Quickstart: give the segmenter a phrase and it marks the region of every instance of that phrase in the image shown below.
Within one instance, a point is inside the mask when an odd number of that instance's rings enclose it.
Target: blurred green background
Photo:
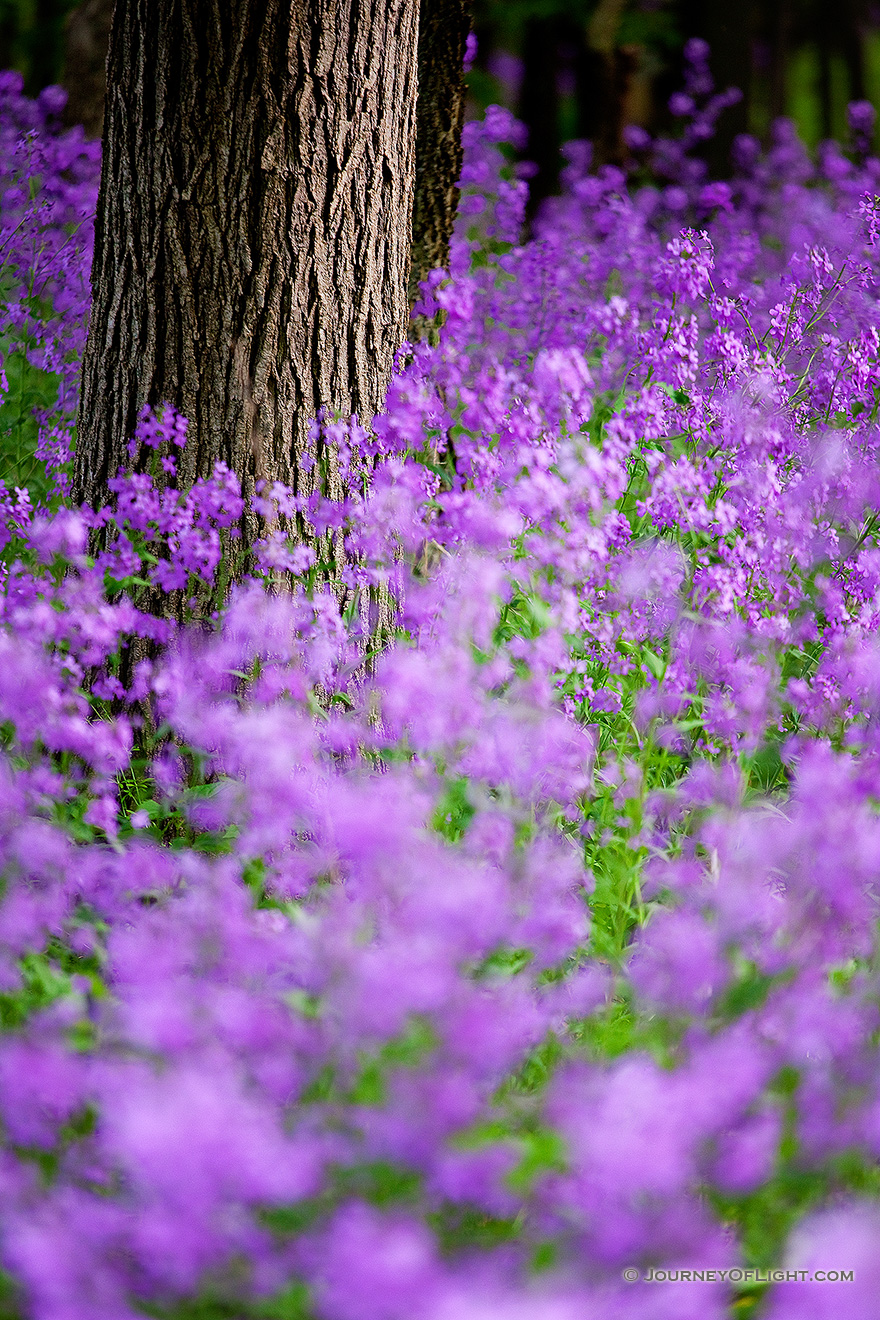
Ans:
[[[480,41],[479,72],[474,88],[479,100],[496,93],[499,79],[492,74],[493,57],[511,55],[523,63],[526,79],[536,64],[545,62],[544,90],[552,95],[545,74],[554,66],[562,85],[562,112],[571,135],[590,136],[582,132],[602,113],[589,86],[583,84],[609,58],[615,67],[617,95],[623,94],[647,127],[662,115],[669,93],[678,85],[682,49],[687,38],[699,35],[710,43],[718,86],[737,85],[745,92],[741,120],[747,131],[764,133],[772,118],[787,114],[796,120],[803,137],[813,145],[823,137],[842,136],[846,131],[845,108],[848,101],[880,98],[880,3],[862,0],[474,0],[475,26]]]
[[[63,74],[64,58],[65,18],[77,5],[77,0],[0,0],[0,68],[16,68],[24,74],[28,92],[33,95],[44,86],[60,80]]]
[[[625,156],[622,131],[631,122],[655,132],[672,128],[668,97],[682,86],[683,49],[688,38],[701,37],[710,44],[716,89],[736,86],[744,93],[741,102],[722,114],[717,137],[705,150],[715,174],[725,174],[734,136],[747,131],[765,140],[774,118],[791,117],[808,146],[825,139],[848,137],[846,106],[852,100],[880,101],[880,5],[874,0],[475,0],[475,25],[479,46],[470,82],[474,108],[499,100],[518,113],[530,131],[526,155],[540,167],[532,184],[533,206],[554,189],[559,168],[558,144],[573,137],[590,139],[598,162],[617,162]]]
[[[734,134],[748,131],[764,137],[777,115],[791,116],[809,146],[827,137],[846,138],[846,104],[852,100],[880,101],[880,3],[876,0],[473,0],[478,57],[468,80],[473,114],[492,101],[509,105],[525,122],[530,133],[527,155],[539,165],[534,187],[543,196],[554,189],[559,167],[559,144],[573,137],[592,139],[598,160],[612,162],[623,156],[622,129],[630,121],[656,131],[669,127],[668,98],[680,86],[683,44],[694,35],[709,41],[717,87],[740,86],[744,100],[724,114],[717,141],[708,149],[714,167],[722,173]],[[19,68],[32,95],[49,82],[61,82],[71,93],[70,121],[85,122],[89,133],[99,134],[102,61],[113,0],[0,0],[0,67]]]

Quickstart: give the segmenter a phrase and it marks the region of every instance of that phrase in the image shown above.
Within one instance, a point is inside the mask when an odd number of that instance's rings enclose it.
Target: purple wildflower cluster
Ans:
[[[211,629],[198,602],[214,588],[243,505],[236,475],[222,468],[188,491],[174,485],[186,424],[169,409],[143,417],[131,449],[156,467],[115,478],[112,505],[96,514],[8,485],[3,491],[0,707],[0,1310],[23,1320],[260,1317],[293,1320],[693,1320],[759,1313],[771,1320],[880,1317],[880,958],[878,954],[880,514],[880,161],[865,156],[866,111],[853,108],[854,152],[827,143],[813,161],[782,122],[768,152],[741,138],[734,179],[713,184],[695,151],[721,107],[692,44],[680,141],[632,140],[632,168],[591,171],[586,144],[571,145],[563,195],[548,204],[529,243],[520,243],[526,186],[503,154],[519,128],[498,108],[467,128],[464,198],[450,276],[427,281],[422,311],[446,316],[439,344],[405,347],[382,413],[370,426],[319,418],[352,492],[343,506],[264,487],[256,512],[274,526]],[[6,351],[56,377],[54,439],[62,446],[81,336],[96,162],[80,138],[56,131],[52,89],[34,107],[10,79],[0,84],[0,127],[18,164],[0,176]],[[286,529],[301,515],[346,539],[348,609]],[[396,637],[365,670],[358,598],[383,583],[394,601]],[[202,624],[161,621],[142,607],[158,590],[183,592]],[[47,273],[42,306],[27,302],[29,261]],[[813,1282],[820,1271],[853,1272],[853,1281]],[[104,527],[101,555],[87,554],[94,525]]]
[[[59,120],[66,96],[60,87],[47,87],[34,102],[21,96],[22,76],[11,71],[0,73],[0,389],[0,452],[6,477],[11,473],[41,499],[53,489],[66,490],[70,445],[70,427],[76,404],[80,357],[84,344],[90,298],[90,273],[95,199],[100,167],[100,145],[86,140],[81,130],[63,131]]]

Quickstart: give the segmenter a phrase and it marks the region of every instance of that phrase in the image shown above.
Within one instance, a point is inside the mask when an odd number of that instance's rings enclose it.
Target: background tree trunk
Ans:
[[[14,62],[16,42],[18,35],[18,18],[13,0],[0,0],[0,69],[4,70],[12,67]]]
[[[433,269],[448,267],[449,241],[457,211],[462,160],[462,131],[465,107],[464,61],[467,38],[471,24],[470,0],[421,0],[418,55],[418,86],[415,177],[409,293],[411,305],[415,300],[419,285]]]
[[[413,211],[410,280],[410,303],[414,303],[420,283],[432,270],[448,266],[449,242],[457,210],[462,159],[462,130],[465,112],[466,92],[463,71],[467,39],[471,26],[471,0],[421,0],[419,25],[416,169]],[[63,84],[69,95],[64,119],[68,125],[81,124],[90,138],[102,136],[106,77],[106,63],[114,0],[83,0],[67,18]]]
[[[127,446],[143,406],[170,402],[189,419],[189,439],[179,465],[183,485],[209,473],[219,459],[237,473],[248,498],[259,480],[280,480],[307,496],[321,479],[331,498],[344,494],[331,452],[313,457],[308,444],[308,424],[322,407],[368,419],[379,409],[407,322],[416,107],[418,0],[192,0],[117,0],[109,48],[103,167],[97,214],[91,322],[84,360],[75,470],[75,496],[96,506],[106,501],[108,479],[130,461]],[[240,529],[245,550],[260,530],[249,513]]]
[[[62,83],[69,96],[64,115],[65,122],[70,125],[82,124],[88,137],[98,138],[102,137],[106,80],[106,62],[114,4],[114,0],[84,0],[68,17],[65,26],[65,53]]]
[[[787,107],[788,79],[791,45],[792,9],[791,0],[770,0],[767,6],[770,56],[770,115],[772,120],[785,115]]]
[[[529,17],[524,25],[523,48],[523,75],[519,95],[518,115],[526,127],[527,139],[524,156],[536,169],[529,181],[529,194],[526,212],[527,224],[531,224],[543,201],[556,191],[561,168],[559,119],[560,111],[557,71],[562,20],[558,14],[540,15]]]

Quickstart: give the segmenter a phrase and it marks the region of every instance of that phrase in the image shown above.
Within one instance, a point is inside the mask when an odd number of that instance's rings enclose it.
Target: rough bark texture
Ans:
[[[98,138],[102,137],[106,80],[106,60],[115,0],[84,0],[68,16],[65,26],[65,54],[62,84],[68,93],[68,100],[64,114],[65,122],[71,125],[82,124],[88,137]]]
[[[421,0],[418,58],[418,84],[415,191],[413,209],[410,285],[410,301],[414,303],[420,282],[434,269],[448,267],[449,241],[457,209],[462,158],[462,129],[465,109],[464,60],[467,38],[471,25],[471,0]]]
[[[97,506],[107,499],[107,481],[128,458],[127,445],[143,405],[170,402],[189,418],[189,440],[179,465],[182,484],[209,473],[219,458],[238,474],[247,497],[259,479],[279,480],[308,495],[321,474],[328,495],[343,494],[331,453],[315,468],[308,452],[307,427],[320,408],[369,418],[379,409],[407,322],[417,77],[418,0],[117,0],[109,51],[103,170],[98,206],[91,323],[84,362],[75,477],[76,496]],[[245,548],[260,530],[248,514],[242,527]]]

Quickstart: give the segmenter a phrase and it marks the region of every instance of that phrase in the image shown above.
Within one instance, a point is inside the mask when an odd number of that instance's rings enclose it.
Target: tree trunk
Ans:
[[[594,78],[593,99],[594,119],[591,132],[582,133],[593,142],[594,162],[598,165],[610,163],[620,164],[623,156],[623,141],[622,137],[627,71],[625,59],[619,43],[619,33],[625,7],[624,0],[600,0],[592,14],[585,33],[589,62],[582,61],[581,75]],[[578,97],[583,112],[586,108],[586,92],[581,88]]]
[[[527,141],[524,155],[536,168],[529,182],[529,194],[526,212],[527,224],[531,224],[544,200],[556,191],[562,163],[560,152],[560,109],[557,79],[561,18],[554,14],[541,14],[527,19],[524,27],[523,46],[523,75],[519,99],[519,117],[527,129]]]
[[[861,3],[857,0],[845,0],[839,18],[839,27],[842,51],[847,71],[849,99],[855,101],[866,100],[867,92],[866,84],[865,53],[863,44]]]
[[[832,61],[834,32],[834,18],[824,7],[820,6],[816,24],[816,33],[819,65],[818,74],[819,113],[822,139],[831,139],[833,135]]]
[[[787,75],[791,52],[791,25],[792,17],[791,0],[772,0],[768,14],[770,33],[770,109],[771,121],[786,115],[788,94],[788,80]]]
[[[98,138],[102,137],[106,80],[106,60],[115,0],[84,0],[68,16],[65,26],[65,58],[62,84],[69,95],[64,115],[65,121],[68,125],[82,124],[88,137]]]
[[[186,486],[222,460],[238,475],[248,500],[259,480],[279,480],[308,496],[320,480],[333,499],[344,494],[331,451],[312,461],[307,427],[321,408],[369,419],[381,406],[395,355],[406,330],[416,115],[418,0],[117,0],[109,48],[103,167],[96,228],[92,313],[83,369],[75,471],[75,497],[99,507],[107,499],[107,480],[130,461],[127,446],[143,406],[170,402],[189,419],[188,444],[179,461],[180,483]],[[260,532],[254,515],[246,513],[241,529],[245,551]]]
[[[471,27],[471,0],[420,0],[415,190],[413,208],[410,283],[410,304],[416,299],[419,284],[432,270],[448,266],[449,242],[458,205],[458,184],[462,163],[462,133],[466,96],[463,69],[467,38]],[[83,0],[66,20],[65,66],[63,84],[68,93],[65,123],[82,125],[88,137],[102,136],[106,77],[106,58],[115,0]]]
[[[433,269],[448,267],[450,238],[457,209],[462,161],[462,131],[465,103],[463,70],[466,44],[471,23],[470,0],[421,0],[418,58],[418,87],[415,186],[413,208],[410,283],[410,304],[415,301],[419,285]]]

